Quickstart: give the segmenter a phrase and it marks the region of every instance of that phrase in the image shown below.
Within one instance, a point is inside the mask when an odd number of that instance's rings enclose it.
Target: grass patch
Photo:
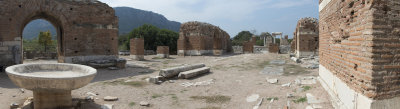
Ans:
[[[151,59],[163,59],[165,58],[159,57],[154,57]]]
[[[307,101],[307,98],[306,97],[302,97],[300,98],[299,98],[295,100],[292,101],[295,103],[302,103]]]
[[[229,102],[231,99],[231,98],[227,96],[217,95],[215,96],[193,96],[189,97],[192,99],[199,100],[205,100],[207,104],[208,103],[215,103],[217,104]]]
[[[146,83],[148,82],[140,81],[132,81],[128,82],[123,82],[122,85],[126,85],[136,87],[143,87],[148,84]]]
[[[187,91],[189,91],[185,89],[180,91],[182,93],[183,93]]]
[[[205,107],[203,108],[198,108],[201,109],[222,109],[219,107]]]
[[[264,61],[262,62],[257,64],[258,68],[263,68],[267,66],[268,65],[270,65],[270,62],[268,61]]]
[[[129,106],[133,107],[132,106],[136,105],[136,103],[135,102],[131,102],[130,101]]]
[[[307,91],[311,89],[313,87],[309,86],[302,86],[303,90],[303,91]]]
[[[153,94],[152,97],[153,99],[158,98],[164,96],[160,94]]]
[[[271,99],[278,100],[280,99],[277,97],[270,97],[266,99],[269,100],[273,100]]]

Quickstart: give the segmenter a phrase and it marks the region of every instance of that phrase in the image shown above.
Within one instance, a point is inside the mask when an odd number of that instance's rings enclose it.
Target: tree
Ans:
[[[125,50],[131,49],[130,48],[130,39],[135,38],[144,38],[145,42],[145,49],[148,50],[156,50],[157,48],[157,46],[169,46],[171,54],[172,53],[176,53],[177,49],[177,41],[179,37],[179,34],[176,32],[165,29],[160,29],[152,25],[145,24],[137,28],[132,30],[129,34],[120,36],[119,39],[120,49]]]
[[[250,31],[242,31],[239,33],[234,38],[233,36],[232,43],[234,45],[241,45],[239,46],[243,45],[243,42],[248,41],[250,40],[253,35]]]
[[[48,46],[51,46],[53,42],[52,41],[52,37],[50,31],[44,32],[41,31],[38,37],[39,37],[39,45],[43,46],[44,48],[44,52],[48,52],[47,51]]]

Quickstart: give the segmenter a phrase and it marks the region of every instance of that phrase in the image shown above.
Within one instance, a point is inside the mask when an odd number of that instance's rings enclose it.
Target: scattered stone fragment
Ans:
[[[171,68],[165,69],[160,70],[159,75],[165,77],[165,78],[169,78],[173,77],[178,76],[180,72],[188,71],[191,70],[200,68],[205,67],[205,64],[197,64],[193,65],[186,65],[178,67]]]
[[[257,101],[257,100],[260,96],[257,94],[252,94],[252,95],[247,97],[246,100],[248,102],[253,102]]]
[[[195,77],[199,75],[204,74],[210,72],[210,67],[204,67],[196,69],[183,72],[179,73],[178,78],[185,79],[187,79]]]
[[[101,109],[113,109],[113,106],[115,105],[111,104],[105,104],[101,106]]]
[[[301,63],[300,59],[299,59],[295,57],[291,57],[291,59],[297,63]]]
[[[108,67],[109,70],[118,70],[118,68],[116,67]]]
[[[287,98],[291,98],[295,96],[294,95],[290,93],[287,93]]]
[[[86,95],[92,96],[96,96],[99,95],[91,92],[87,92]]]
[[[267,77],[267,81],[272,84],[274,84],[278,83],[278,79],[274,78],[275,79],[268,79]]]
[[[30,105],[33,103],[33,97],[28,97],[24,102],[22,106],[23,107]]]
[[[321,101],[316,98],[316,97],[309,93],[306,93],[307,100],[308,104],[314,104],[321,103]]]
[[[322,109],[323,107],[321,105],[313,104],[312,108],[313,107],[315,109]]]
[[[170,80],[167,82],[171,83],[175,83],[175,81],[174,80]]]
[[[151,83],[157,84],[162,83],[162,80],[164,80],[164,77],[160,76],[156,76],[154,77],[150,77],[148,81]],[[161,82],[160,83],[160,81],[161,81]]]
[[[290,87],[291,85],[291,83],[286,83],[288,84],[283,84],[280,86],[285,87]]]
[[[253,109],[257,109],[261,106],[264,99],[263,97],[257,104],[257,105],[254,106]]]
[[[11,103],[10,105],[10,109],[14,109],[19,108],[19,104],[17,103]]]
[[[92,102],[94,102],[94,96],[87,96],[89,97],[85,97],[85,101]]]
[[[149,102],[143,101],[141,101],[140,104],[140,106],[150,106]]]
[[[316,84],[317,83],[316,78],[317,77],[310,76],[308,77],[304,77],[300,79],[300,84],[303,85],[309,85]]]
[[[16,95],[11,96],[14,97],[16,97]]]
[[[306,67],[306,68],[311,69],[315,69],[319,68],[319,64],[312,64],[307,66]]]
[[[270,103],[273,103],[275,99],[273,97],[270,101]]]
[[[20,90],[22,94],[23,92],[24,94],[25,90],[21,88]]]
[[[304,109],[315,109],[313,107],[309,106],[308,106]]]
[[[117,101],[118,99],[118,97],[106,96],[105,98],[104,96],[104,101]]]
[[[209,85],[213,83],[214,83],[215,80],[214,79],[210,79],[210,80],[198,82],[193,83],[191,82],[186,82],[181,84],[181,86],[187,87],[194,86],[204,86]]]

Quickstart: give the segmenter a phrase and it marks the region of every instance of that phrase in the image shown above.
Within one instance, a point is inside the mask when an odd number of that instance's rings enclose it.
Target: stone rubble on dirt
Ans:
[[[101,106],[101,109],[113,109],[113,106],[115,105],[111,104],[105,104]]]
[[[252,95],[247,97],[246,100],[248,102],[253,102],[257,101],[260,96],[258,95],[260,94],[252,94]]]
[[[185,87],[189,87],[193,86],[197,87],[195,86],[204,86],[208,85],[213,84],[215,80],[213,79],[208,80],[199,82],[194,82],[196,83],[189,82],[181,83],[181,86]]]
[[[19,104],[17,103],[11,103],[10,105],[10,109],[15,109],[19,107]]]
[[[23,92],[24,94],[25,90],[21,88],[20,90],[22,94]]]
[[[271,79],[267,78],[267,80],[270,84],[274,84],[278,83],[278,79],[274,78],[275,79]]]
[[[85,101],[92,102],[94,102],[94,97],[92,96],[87,96],[86,98],[85,96]]]
[[[118,70],[118,68],[116,67],[108,67],[109,70]]]
[[[287,98],[291,98],[295,96],[294,95],[290,93],[287,93]]]
[[[150,103],[145,101],[141,101],[139,104],[141,105],[139,106],[150,106]]]
[[[312,108],[313,107],[315,109],[322,109],[323,107],[321,105],[313,104]]]
[[[257,109],[261,106],[264,99],[263,97],[253,108],[253,109]]]
[[[273,60],[269,62],[270,64],[281,65],[285,64],[287,62],[284,60]]]
[[[300,77],[295,80],[297,82],[299,83],[297,84],[304,85],[310,85],[318,83],[317,82],[316,78],[317,80],[317,78],[313,76],[310,76],[306,77]]]
[[[283,84],[280,86],[285,87],[290,87],[291,85],[291,83],[286,83],[288,84]]]
[[[309,93],[306,93],[307,100],[308,104],[317,104],[322,102],[316,98],[316,97]]]
[[[153,76],[155,77],[150,77],[148,80],[147,78],[148,82],[152,83],[157,84],[161,83],[164,79],[165,81],[165,78],[161,76]]]
[[[284,67],[282,66],[268,66],[264,68],[260,73],[260,74],[275,75],[283,75],[284,69]]]
[[[117,101],[118,99],[118,97],[109,96],[105,96],[107,97],[104,97],[104,101]]]

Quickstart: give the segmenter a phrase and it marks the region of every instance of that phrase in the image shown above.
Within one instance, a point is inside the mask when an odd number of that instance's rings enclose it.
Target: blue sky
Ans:
[[[256,34],[260,34],[262,32],[282,32],[292,38],[298,19],[305,17],[313,17],[318,18],[318,0],[98,0],[105,3],[106,3],[112,7],[116,7],[123,6],[146,10],[161,14],[170,20],[181,22],[196,21],[207,22],[220,27],[229,33],[232,37],[241,31],[246,30],[256,30]]]

